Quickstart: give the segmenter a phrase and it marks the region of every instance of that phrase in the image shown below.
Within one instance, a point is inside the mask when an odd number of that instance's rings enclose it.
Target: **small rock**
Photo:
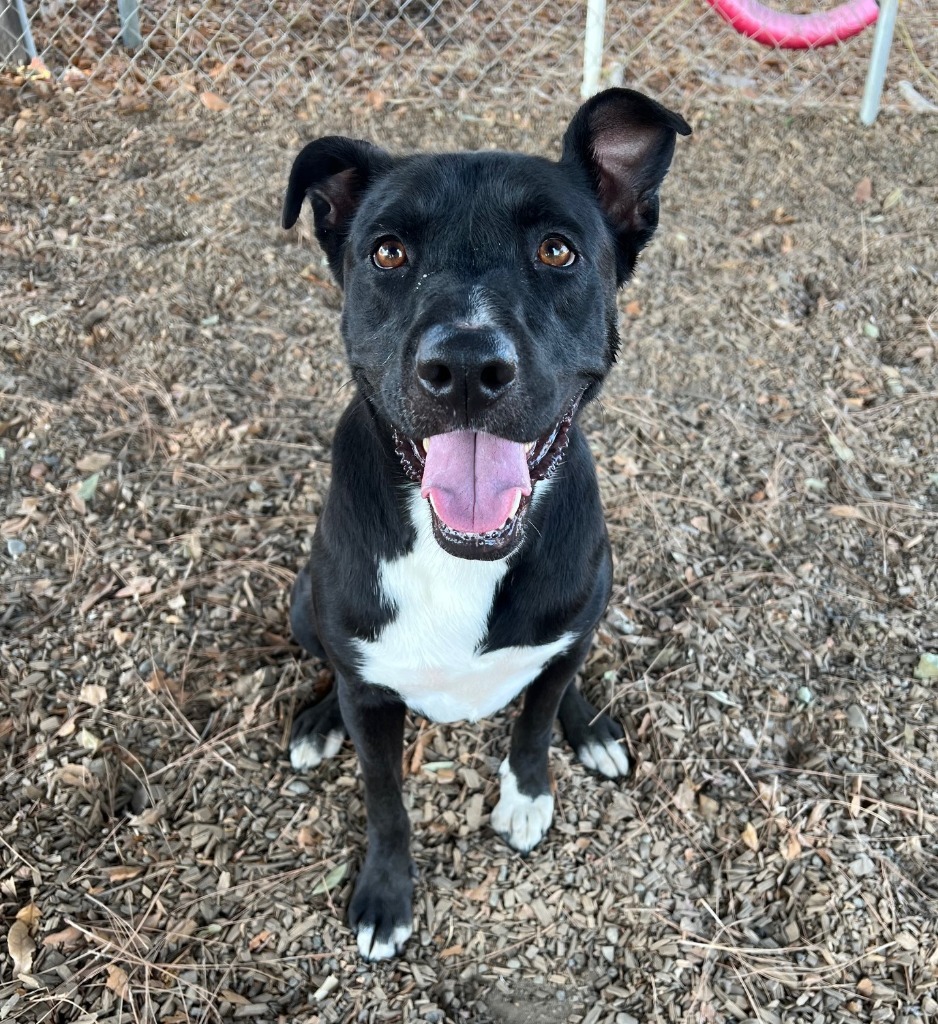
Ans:
[[[312,997],[315,1002],[319,1002],[328,996],[339,984],[338,978],[334,975],[329,975],[314,993]]]
[[[851,704],[848,708],[846,713],[848,724],[852,730],[862,733],[869,732],[869,724],[866,716],[862,709],[856,704]]]
[[[876,866],[874,862],[869,856],[862,854],[848,865],[849,870],[856,878],[865,877],[874,874],[876,870]]]
[[[15,560],[25,553],[27,549],[26,544],[21,540],[17,538],[8,538],[6,545],[8,554]]]
[[[758,743],[752,731],[747,727],[742,727],[739,732],[739,737],[745,746],[752,748],[756,748]]]
[[[310,786],[301,780],[293,780],[285,787],[291,794],[302,796],[308,794],[310,791]]]
[[[915,678],[922,680],[938,679],[938,654],[927,652],[921,655],[917,666],[914,672]]]
[[[808,687],[803,685],[798,690],[796,695],[798,700],[805,705],[812,704],[814,697],[812,690]]]
[[[607,622],[615,631],[622,635],[633,635],[641,631],[639,625],[629,618],[621,608],[612,605],[607,614]]]

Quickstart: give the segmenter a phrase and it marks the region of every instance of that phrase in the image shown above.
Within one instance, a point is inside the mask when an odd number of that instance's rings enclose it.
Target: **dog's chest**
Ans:
[[[418,535],[412,551],[402,557],[380,563],[377,581],[382,602],[396,614],[373,641],[358,641],[361,675],[367,682],[395,690],[409,708],[436,722],[481,719],[501,709],[536,678],[546,663],[570,647],[574,635],[566,633],[551,642],[536,646],[520,646],[480,652],[497,588],[508,570],[506,561],[482,562],[457,558],[443,551],[434,540],[427,505],[416,493],[410,511]]]

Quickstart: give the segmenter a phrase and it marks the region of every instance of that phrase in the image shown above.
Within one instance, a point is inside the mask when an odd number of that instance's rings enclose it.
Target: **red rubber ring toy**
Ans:
[[[786,49],[805,49],[836,44],[857,34],[877,20],[879,10],[876,0],[850,0],[827,12],[803,15],[779,12],[755,0],[707,0],[708,4],[740,33],[764,45]]]

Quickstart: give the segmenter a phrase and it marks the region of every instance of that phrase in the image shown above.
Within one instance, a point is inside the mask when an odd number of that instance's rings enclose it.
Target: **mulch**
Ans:
[[[284,753],[292,714],[329,675],[290,642],[286,600],[329,482],[329,436],[350,392],[337,325],[341,301],[308,230],[281,232],[276,215],[290,160],[301,141],[333,131],[375,138],[392,148],[501,146],[554,152],[564,119],[495,109],[474,120],[400,107],[332,109],[322,118],[207,108],[195,98],[123,112],[53,97],[8,103],[0,128],[0,744],[5,774],[0,809],[0,1020],[75,1022],[343,1021],[522,1022],[917,1022],[938,1017],[938,700],[938,271],[935,119],[888,113],[868,132],[848,112],[699,107],[664,190],[662,228],[621,302],[622,355],[603,397],[582,419],[597,460],[617,566],[613,602],[584,673],[584,687],[625,725],[636,771],[623,785],[589,776],[559,741],[551,757],[559,801],[552,833],[524,860],[488,830],[512,709],[479,726],[408,724],[406,790],[419,872],[415,935],[398,963],[360,962],[342,915],[365,840],[360,781],[351,747],[310,776],[295,776]]]

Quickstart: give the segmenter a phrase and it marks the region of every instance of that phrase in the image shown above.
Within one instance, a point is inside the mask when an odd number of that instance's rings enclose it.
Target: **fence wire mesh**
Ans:
[[[0,55],[5,82],[16,87],[65,88],[103,99],[115,96],[129,103],[143,94],[207,93],[219,105],[246,100],[292,104],[354,94],[375,106],[420,100],[455,105],[471,100],[527,107],[578,95],[587,7],[584,0],[354,0],[342,3],[253,0],[202,0],[198,2],[91,0],[0,0]],[[786,51],[764,47],[737,34],[702,0],[610,0],[607,8],[603,84],[630,84],[675,102],[743,96],[752,101],[823,104],[854,101],[862,91],[873,29],[841,45],[810,51]],[[883,103],[908,108],[938,105],[938,9],[932,0],[903,0]],[[813,8],[806,0],[773,0],[776,8],[803,12]],[[137,12],[139,39],[127,22],[127,11]]]

